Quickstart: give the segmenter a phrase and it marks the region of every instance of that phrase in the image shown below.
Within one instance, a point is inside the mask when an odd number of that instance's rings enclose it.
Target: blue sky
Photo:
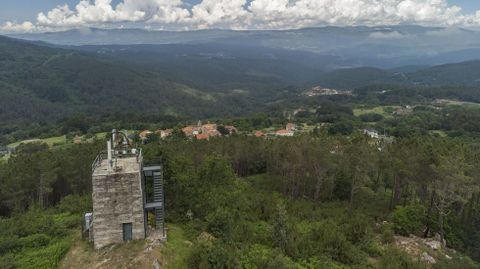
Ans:
[[[16,31],[24,29],[31,31],[43,31],[85,26],[120,25],[134,21],[145,27],[163,29],[168,27],[182,29],[222,27],[234,29],[294,28],[330,24],[344,25],[351,24],[385,25],[398,23],[440,25],[480,26],[480,13],[476,17],[475,12],[480,9],[480,0],[398,0],[394,1],[368,0],[358,0],[359,5],[352,5],[350,1],[343,0],[297,0],[300,4],[290,4],[286,6],[283,0],[246,0],[253,5],[246,11],[243,0],[176,0],[131,0],[126,12],[113,14],[101,13],[105,10],[93,4],[94,0],[89,8],[95,12],[78,14],[74,9],[80,0],[0,0],[0,31]],[[68,4],[71,11],[59,11],[60,16],[47,16],[49,11],[60,5]],[[375,13],[378,5],[383,5],[385,10],[397,10],[390,14],[384,12]],[[147,17],[138,19],[133,12],[136,7],[138,12],[145,12]],[[190,13],[191,7],[202,2],[196,14]],[[41,22],[37,21],[37,16],[41,11],[46,15]],[[462,12],[450,9],[453,4],[462,7]],[[121,0],[112,0],[113,7],[117,5]],[[156,5],[157,11],[148,10],[152,5]],[[98,21],[88,19],[92,13]],[[328,13],[333,5],[335,12]],[[149,3],[142,6],[137,3]],[[22,24],[30,21],[30,25]],[[303,16],[308,13],[308,17]]]

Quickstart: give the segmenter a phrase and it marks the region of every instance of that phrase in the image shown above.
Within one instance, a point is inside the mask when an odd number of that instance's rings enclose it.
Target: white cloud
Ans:
[[[2,27],[1,25],[0,29],[7,32],[31,32],[35,30],[35,25],[29,21],[27,21],[22,23],[6,22]]]
[[[234,28],[243,28],[248,25],[252,14],[245,9],[247,2],[246,0],[204,0],[199,4],[195,5],[192,9],[191,23],[200,28],[206,28],[219,25],[225,25]]]
[[[28,22],[20,23],[8,22],[0,27],[4,31],[31,31],[60,30],[79,27],[104,26],[126,23],[142,23],[146,28],[179,29],[201,29],[214,27],[240,29],[280,29],[324,25],[374,25],[413,24],[447,26],[451,25],[458,26],[480,26],[480,11],[475,14],[463,14],[460,7],[448,4],[447,0],[250,0],[204,0],[195,6],[188,6],[181,0],[124,0],[114,6],[111,0],[81,0],[73,9],[66,5],[58,6],[47,12],[39,13],[35,22]]]

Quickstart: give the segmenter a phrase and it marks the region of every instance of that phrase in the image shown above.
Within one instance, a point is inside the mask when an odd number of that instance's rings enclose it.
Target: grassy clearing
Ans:
[[[439,130],[433,130],[428,132],[430,132],[430,134],[439,136],[440,137],[447,137],[447,133],[445,131]]]
[[[399,106],[378,106],[372,108],[360,107],[353,110],[355,116],[360,116],[366,114],[374,113],[379,114],[386,118],[390,118],[393,117],[392,112],[399,108],[402,108]]]
[[[73,142],[73,140],[71,140],[67,139],[66,135],[61,135],[63,136],[45,138],[43,139],[31,139],[20,141],[6,145],[9,147],[15,148],[21,144],[36,143],[36,142],[45,143],[49,145],[50,147],[57,146],[62,146],[69,143]],[[96,133],[95,136],[98,139],[103,139],[107,136],[107,132]],[[87,139],[86,142],[90,142],[93,140],[91,139]],[[85,136],[80,137],[83,139],[84,137]]]
[[[21,144],[25,144],[37,142],[40,142],[48,144],[50,146],[66,144],[67,142],[66,136],[64,134],[63,136],[53,137],[42,139],[32,139],[20,141],[13,143],[8,145],[8,147],[16,147]]]
[[[480,105],[479,103],[469,102],[456,100],[448,99],[438,99],[431,103],[435,104],[452,105],[463,106],[467,106],[474,107],[478,108]]]
[[[201,91],[182,85],[177,84],[177,88],[179,88],[179,90],[185,93],[200,99],[207,101],[214,101],[216,100],[214,96],[210,94],[205,93]]]
[[[192,244],[186,238],[183,230],[179,225],[168,224],[168,240],[164,247],[161,251],[162,255],[162,262],[164,266],[163,268],[169,269],[170,268],[174,269],[181,268],[188,268],[187,263],[187,259],[190,253],[190,248]]]

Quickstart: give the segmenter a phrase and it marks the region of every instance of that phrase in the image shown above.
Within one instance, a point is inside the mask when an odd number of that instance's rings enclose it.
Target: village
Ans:
[[[252,132],[240,132],[234,125],[224,125],[208,122],[204,124],[200,121],[195,125],[188,125],[182,128],[181,129],[182,134],[189,139],[204,140],[209,140],[212,138],[230,136],[239,134],[243,134],[249,136],[254,136],[259,138],[266,137],[291,137],[295,135],[295,133],[300,132],[295,123],[287,123],[284,129],[279,129],[270,131],[260,130],[256,130]],[[156,131],[146,130],[141,131],[138,135],[139,139],[144,143],[148,142],[150,136],[157,135],[161,140],[173,135],[174,129],[165,129]]]
[[[236,135],[253,136],[258,138],[271,139],[285,137],[292,137],[300,134],[312,132],[315,128],[324,126],[326,124],[314,125],[309,125],[305,123],[299,124],[291,122],[286,123],[282,129],[279,125],[265,129],[249,130],[241,130],[235,126],[231,125],[224,125],[207,121],[205,124],[198,120],[197,124],[189,125],[173,128],[153,130],[146,129],[142,130],[124,130],[128,135],[130,140],[143,144],[151,143],[153,141],[164,140],[174,135],[175,130],[178,129],[180,135],[190,140],[204,141],[208,141],[214,138],[227,137]],[[73,144],[77,145],[85,143],[89,143],[97,139],[105,139],[106,133],[102,132],[91,135],[66,135],[41,139],[32,139],[21,141],[4,146],[0,146],[0,160],[7,160],[11,154],[13,154],[20,145],[34,143],[40,143],[48,145],[50,147],[56,147],[68,144]],[[382,139],[388,137],[384,134],[382,134],[374,128],[366,128],[358,131],[373,139]]]

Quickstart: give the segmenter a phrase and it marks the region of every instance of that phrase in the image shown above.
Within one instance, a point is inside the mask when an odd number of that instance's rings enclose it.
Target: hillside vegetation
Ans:
[[[5,123],[9,123],[21,121],[32,122],[50,122],[76,114],[94,115],[98,117],[119,113],[123,114],[128,113],[164,114],[170,111],[177,114],[206,116],[212,114],[211,101],[207,101],[201,96],[194,95],[181,89],[186,87],[169,80],[160,73],[151,72],[144,68],[99,58],[85,53],[39,46],[8,38],[0,37],[0,120]]]
[[[478,230],[479,213],[478,174],[478,147],[475,141],[424,136],[397,139],[391,143],[379,144],[359,133],[331,136],[324,130],[317,130],[311,134],[288,138],[268,140],[242,136],[214,139],[207,141],[188,141],[178,135],[161,142],[152,142],[143,147],[146,162],[162,160],[165,169],[167,218],[172,233],[167,244],[147,251],[148,242],[135,242],[94,252],[87,243],[78,241],[78,227],[82,214],[90,207],[90,162],[104,143],[93,143],[53,149],[36,144],[25,145],[6,163],[0,164],[0,213],[6,218],[1,220],[0,263],[3,268],[51,268],[60,264],[68,267],[76,263],[109,268],[127,268],[131,265],[148,266],[156,259],[165,268],[393,268],[480,268],[462,252],[479,261]],[[411,234],[417,237],[444,238],[447,247],[431,251],[426,244],[405,249],[401,242]]]

